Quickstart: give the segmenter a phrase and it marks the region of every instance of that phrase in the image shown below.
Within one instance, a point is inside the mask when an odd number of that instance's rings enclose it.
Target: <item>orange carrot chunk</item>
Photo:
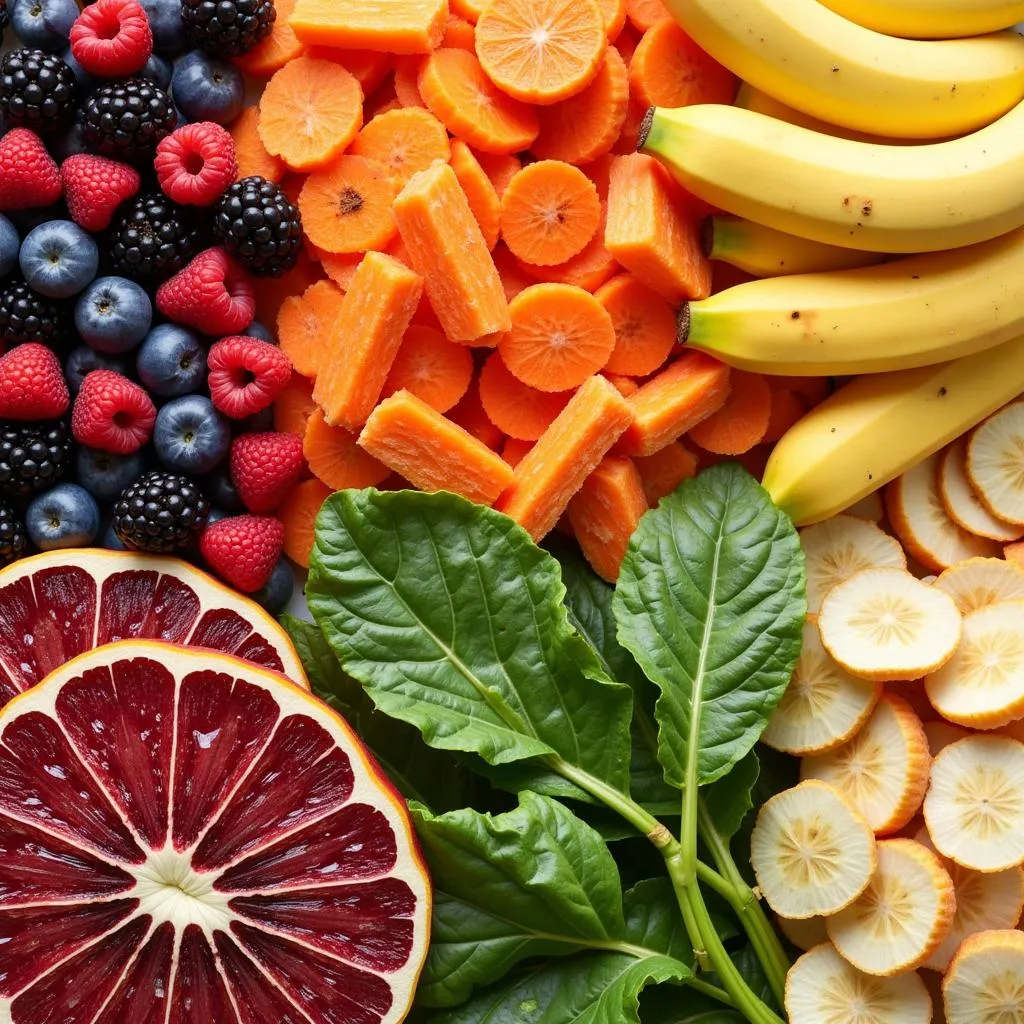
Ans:
[[[309,46],[306,51],[308,56],[334,61],[347,69],[359,82],[363,90],[364,96],[368,96],[378,88],[386,77],[392,66],[393,57],[389,54],[367,50],[358,50],[319,46]]]
[[[471,149],[461,140],[455,139],[451,143],[450,163],[462,188],[487,244],[488,249],[493,251],[499,239],[501,202],[498,192]]]
[[[374,50],[400,54],[428,53],[439,44],[444,31],[448,13],[447,0],[299,0],[289,22],[299,39],[309,44],[356,49]]]
[[[349,152],[376,162],[386,168],[399,185],[404,185],[413,174],[428,167],[436,159],[447,161],[451,153],[447,131],[438,119],[423,108],[411,107],[380,114],[364,126],[351,145]]]
[[[273,408],[274,416],[274,429],[279,432],[292,434],[299,437],[304,437],[306,426],[317,406],[313,398],[313,381],[294,373],[288,384],[275,400]]]
[[[769,424],[772,405],[771,392],[766,380],[761,374],[736,370],[730,374],[730,391],[723,406],[689,430],[689,438],[702,448],[716,454],[737,456],[745,453],[761,442]]]
[[[525,384],[510,373],[498,351],[488,357],[481,371],[479,379],[480,398],[487,416],[504,433],[517,440],[536,441],[565,407],[572,395],[572,391],[545,392]]]
[[[268,152],[259,135],[258,127],[259,119],[259,108],[255,106],[246,107],[231,126],[230,131],[235,144],[238,173],[238,179],[258,175],[276,183],[282,182],[287,170],[284,161]]]
[[[393,215],[413,268],[423,277],[427,294],[448,338],[454,341],[467,342],[511,328],[508,305],[501,282],[485,240],[455,173],[449,165],[438,162],[413,176],[393,203]]]
[[[284,525],[284,553],[304,569],[309,567],[310,557],[315,540],[315,521],[323,503],[331,495],[331,490],[318,479],[311,479],[298,484],[275,513]]]
[[[429,326],[413,325],[406,331],[381,393],[386,397],[404,388],[440,413],[445,413],[459,402],[469,387],[473,374],[473,356],[467,347],[450,341],[439,331]]]
[[[771,409],[769,418],[762,442],[775,442],[809,410],[806,402],[796,391],[773,391],[771,393]]]
[[[628,400],[634,417],[633,422],[620,440],[616,452],[632,456],[651,455],[677,439],[723,406],[729,393],[729,368],[700,352],[689,352],[645,384]]]
[[[328,278],[343,291],[347,291],[350,286],[356,269],[363,256],[363,252],[336,254],[314,247],[316,256]]]
[[[602,204],[600,225],[593,238],[580,253],[563,263],[552,266],[541,267],[518,260],[520,270],[534,279],[544,282],[571,285],[582,288],[589,292],[594,292],[621,268],[605,246],[604,235],[606,216],[606,205]]]
[[[612,255],[643,282],[670,302],[677,303],[687,299],[708,297],[711,286],[711,267],[701,248],[699,226],[674,199],[663,170],[652,158],[642,154],[630,154],[616,159],[611,167],[605,244]]]
[[[626,0],[598,0],[598,5],[601,11],[605,27],[606,37],[609,43],[613,43],[618,37],[626,24]]]
[[[402,108],[427,108],[423,100],[419,91],[418,80],[425,58],[417,56],[406,56],[397,58],[395,66],[393,82],[396,96]]]
[[[632,421],[632,412],[629,404],[604,377],[594,376],[584,383],[531,450],[516,467],[513,480],[494,505],[526,529],[536,542],[542,539],[556,524],[575,493]]]
[[[491,504],[511,481],[513,470],[503,459],[481,442],[407,391],[403,390],[382,401],[369,418],[359,437],[360,446],[422,491],[447,490],[482,504]]]
[[[694,476],[697,470],[697,456],[686,448],[682,443],[677,441],[670,443],[658,451],[650,455],[637,457],[633,460],[641,478],[647,502],[650,507],[656,506],[661,499],[674,491],[681,482]]]
[[[645,376],[655,371],[665,362],[675,343],[677,333],[675,312],[668,303],[631,274],[620,274],[600,287],[594,297],[611,316],[615,332],[615,347],[604,368],[611,373],[638,376]]]
[[[321,281],[312,285],[301,295],[291,296],[282,303],[277,322],[280,347],[290,360],[295,371],[307,377],[315,377],[319,371],[324,347],[323,339],[330,333],[340,313],[344,293],[332,281]]]
[[[317,409],[308,422],[303,441],[303,449],[310,471],[322,482],[333,490],[375,486],[387,478],[391,471],[358,446],[356,435],[342,427],[327,425],[321,410]]]
[[[506,436],[489,418],[482,404],[478,381],[473,383],[461,401],[447,414],[447,418],[463,428],[487,447],[493,450],[500,450]]]
[[[597,574],[610,583],[615,583],[631,536],[648,508],[641,478],[631,459],[620,456],[606,456],[586,479],[568,506],[567,514],[575,536],[585,557]]]
[[[345,295],[334,329],[326,341],[322,364],[314,389],[314,396],[328,424],[356,431],[363,425],[379,398],[388,373],[420,298],[423,280],[414,272],[386,254],[371,251],[363,258]]]
[[[604,371],[602,373],[616,388],[622,396],[627,398],[636,393],[639,389],[639,385],[634,378],[627,376],[615,374]]]
[[[662,20],[671,18],[670,12],[661,0],[626,0],[626,10],[628,19],[640,33],[644,33]]]
[[[440,47],[460,48],[475,53],[475,23],[451,11],[446,22],[445,30]]]
[[[275,0],[275,18],[270,35],[244,54],[234,59],[234,63],[247,73],[255,77],[268,78],[290,61],[300,56],[304,50],[304,45],[297,37],[288,21],[295,7],[296,0]]]
[[[481,13],[487,4],[487,0],[450,0],[450,4],[451,10],[475,26]]]

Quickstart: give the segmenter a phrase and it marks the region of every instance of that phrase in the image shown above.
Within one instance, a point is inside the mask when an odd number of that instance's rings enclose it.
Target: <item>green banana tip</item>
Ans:
[[[679,344],[684,344],[688,341],[691,325],[691,314],[689,302],[683,302],[677,313],[676,324],[676,337]]]
[[[644,116],[639,129],[636,146],[637,151],[642,151],[646,143],[647,139],[652,127],[653,121],[657,108],[652,106],[648,108]]]

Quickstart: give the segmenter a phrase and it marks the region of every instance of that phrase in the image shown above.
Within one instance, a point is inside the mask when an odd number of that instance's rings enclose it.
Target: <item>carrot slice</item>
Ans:
[[[415,56],[399,57],[395,64],[393,81],[396,95],[403,108],[427,108],[419,91],[418,82],[419,75],[426,58]]]
[[[315,377],[319,371],[323,353],[323,340],[329,333],[340,314],[344,293],[331,280],[316,282],[301,295],[291,296],[284,301],[278,315],[277,324],[280,348],[287,355],[296,372],[308,377]]]
[[[807,403],[796,391],[771,391],[771,408],[767,426],[762,441],[774,443],[779,440],[789,428],[805,415],[808,409]]]
[[[605,244],[613,256],[647,285],[674,304],[686,299],[708,297],[711,286],[711,267],[702,250],[699,226],[675,199],[662,169],[653,159],[641,153],[618,157],[611,167]]]
[[[661,21],[672,17],[662,0],[626,0],[626,9],[628,19],[639,32],[644,33]]]
[[[422,278],[387,254],[371,251],[363,259],[344,298],[334,329],[326,341],[321,370],[315,383],[314,396],[329,424],[342,426],[354,431],[362,426],[379,398],[389,371],[422,292]]]
[[[697,457],[680,442],[674,441],[651,455],[635,457],[634,462],[641,478],[647,502],[650,507],[656,506],[661,499],[674,491],[681,482],[694,476],[697,471]]]
[[[761,442],[768,427],[772,407],[771,392],[765,379],[761,374],[735,370],[731,372],[729,394],[721,408],[688,430],[690,439],[705,450],[722,455],[741,455]]]
[[[603,366],[614,348],[615,334],[611,318],[591,294],[576,286],[545,283],[531,286],[519,294],[508,306],[511,319],[511,329],[501,337],[498,347],[505,365],[519,380],[543,391],[563,391],[579,386]]]
[[[629,273],[616,276],[599,288],[594,296],[611,317],[615,333],[615,347],[604,368],[611,373],[644,376],[656,370],[664,363],[675,344],[677,331],[675,311],[666,301],[648,288],[636,277]]]
[[[329,167],[310,175],[299,196],[299,206],[306,235],[319,248],[331,253],[351,253],[383,248],[395,234],[395,222],[391,209],[395,194],[395,184],[383,166],[358,155],[345,155]]]
[[[289,21],[298,38],[306,43],[357,50],[373,50],[399,54],[428,53],[438,45],[443,34],[448,12],[446,0],[389,0],[385,3],[368,3],[364,0],[299,0]]]
[[[736,77],[697,45],[672,18],[656,24],[644,34],[629,64],[629,91],[646,107],[655,106],[678,107],[701,103],[732,104],[737,88]]]
[[[422,64],[417,82],[420,96],[426,105],[452,133],[476,149],[493,153],[511,153],[528,148],[537,135],[539,128],[536,114],[532,108],[499,90],[485,74],[476,55],[461,49],[445,48],[434,51]]]
[[[390,54],[368,50],[340,48],[310,45],[305,51],[307,56],[319,59],[329,60],[339,64],[351,73],[359,82],[363,90],[364,96],[369,96],[382,84],[392,66],[393,58]]]
[[[633,416],[629,404],[606,379],[598,375],[591,378],[582,385],[559,415],[515,469],[513,480],[494,505],[524,527],[537,542],[556,525],[574,495],[630,424]]]
[[[333,490],[370,487],[379,484],[390,475],[391,470],[379,462],[358,445],[356,435],[342,427],[328,425],[322,411],[318,408],[308,421],[303,441],[303,451],[310,470],[316,478]]]
[[[729,393],[729,368],[700,352],[689,352],[649,381],[629,400],[634,420],[618,444],[617,453],[633,456],[651,455],[680,437],[723,406]]]
[[[457,14],[464,18],[475,26],[478,20],[480,15],[487,4],[487,0],[450,0],[450,9]]]
[[[467,50],[475,53],[475,23],[459,15],[450,11],[440,47],[458,48]]]
[[[489,356],[480,373],[479,384],[480,399],[489,419],[504,433],[518,440],[536,441],[560,413],[572,396],[572,391],[547,392],[534,388],[517,379],[508,369],[498,351]]]
[[[450,154],[449,138],[444,125],[426,109],[411,107],[379,115],[364,126],[353,142],[349,152],[374,161],[387,168],[398,183],[403,184],[417,171],[425,169],[436,159],[448,161]]]
[[[305,250],[301,250],[298,255],[296,266],[290,271],[277,278],[262,278],[256,292],[256,319],[266,324],[275,324],[281,304],[290,296],[303,293],[307,288],[324,276],[320,265],[311,258]]]
[[[628,66],[643,35],[629,20],[614,42],[614,46],[623,58],[624,63]],[[627,11],[629,6],[627,1]]]
[[[601,374],[607,378],[616,388],[622,396],[627,398],[636,393],[639,389],[639,384],[632,377],[610,373],[604,370]]]
[[[344,67],[329,61],[298,57],[276,72],[266,86],[260,100],[258,129],[261,140],[269,153],[281,157],[291,169],[310,170],[327,164],[344,151],[361,127],[363,94],[358,82]]]
[[[471,383],[474,368],[472,354],[465,346],[449,341],[441,332],[430,327],[413,324],[407,329],[387,377],[382,393],[384,398],[404,388],[440,413],[445,413],[460,401]]]
[[[393,203],[394,216],[412,265],[424,278],[426,292],[449,340],[467,342],[508,329],[511,325],[507,300],[485,240],[455,173],[449,165],[437,163],[413,176]]]
[[[609,186],[610,170],[615,157],[612,153],[608,152],[580,166],[580,168],[594,184],[603,205],[606,209]]]
[[[514,469],[534,446],[534,441],[526,441],[510,437],[505,440],[501,452],[502,458]]]
[[[530,149],[538,158],[561,160],[577,165],[592,161],[610,151],[620,134],[629,109],[629,85],[627,67],[618,51],[613,47],[609,47],[594,79],[580,93],[556,104],[538,110],[539,132]]]
[[[300,437],[304,436],[307,422],[317,407],[313,397],[313,381],[298,374],[293,374],[288,384],[274,401],[273,410],[275,431],[291,434]]]
[[[511,482],[513,470],[500,456],[459,426],[449,420],[407,391],[402,390],[384,400],[370,416],[359,438],[359,445],[423,491],[447,490],[482,504],[491,504]]]
[[[314,247],[316,256],[319,260],[327,277],[339,287],[343,292],[348,290],[357,267],[363,256],[361,252],[338,254],[333,253]]]
[[[497,154],[474,150],[473,154],[493,185],[500,198],[514,176],[522,168],[522,163],[518,156],[510,153],[502,154]]]
[[[475,36],[477,54],[485,73],[503,92],[525,102],[544,105],[558,102],[581,91],[595,76],[607,46],[604,16],[596,0],[492,0],[477,20]]]
[[[479,382],[475,381],[471,385],[465,396],[447,415],[448,419],[460,426],[483,443],[487,447],[493,450],[500,449],[506,435],[489,418],[483,406],[480,395]]]
[[[615,583],[631,536],[648,508],[640,475],[629,457],[606,456],[586,479],[568,504],[567,514],[575,536],[586,559],[597,574],[610,583]]]
[[[450,162],[483,235],[489,250],[493,250],[499,239],[501,202],[497,191],[470,148],[461,140],[453,139],[451,143],[451,153]]]
[[[302,482],[296,486],[275,513],[284,525],[284,552],[290,559],[303,568],[308,568],[315,539],[315,521],[324,501],[330,496],[331,490],[318,479],[311,479]]]
[[[609,43],[614,43],[624,28],[626,21],[626,0],[597,0],[604,22],[606,37]]]
[[[560,264],[581,252],[597,231],[601,217],[601,207],[596,188],[579,169],[570,164],[555,160],[542,160],[524,167],[512,178],[501,197],[501,234],[507,246],[522,261],[542,266]]]
[[[547,282],[573,285],[592,293],[612,277],[620,267],[606,247],[604,242],[606,205],[602,204],[601,221],[598,230],[588,244],[581,252],[564,263],[553,266],[542,267],[520,262],[520,269],[535,279]]]
[[[399,100],[395,89],[394,78],[394,66],[392,66],[384,80],[377,88],[364,102],[364,123],[376,116],[392,109],[400,109],[402,105]],[[396,58],[400,61],[405,58]]]
[[[503,243],[498,242],[492,253],[492,257],[501,279],[506,298],[509,302],[526,288],[535,283],[533,278],[524,273],[519,263]]]
[[[239,180],[245,177],[257,175],[275,183],[280,183],[285,176],[287,168],[283,160],[268,153],[258,132],[259,110],[257,106],[246,107],[231,126],[230,130],[235,146]]]
[[[248,74],[260,78],[268,78],[290,61],[300,56],[304,50],[304,45],[295,34],[289,22],[297,0],[275,0],[276,15],[270,35],[247,52],[234,59],[234,63]]]

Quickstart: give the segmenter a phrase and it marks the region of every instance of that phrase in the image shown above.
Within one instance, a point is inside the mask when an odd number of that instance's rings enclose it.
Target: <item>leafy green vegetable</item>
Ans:
[[[640,1018],[643,1024],[746,1024],[746,1018],[738,1011],[724,1007],[721,1003],[701,993],[665,985],[649,988],[642,995],[640,1002]]]
[[[746,816],[754,806],[752,793],[759,774],[759,761],[756,752],[751,749],[730,773],[710,785],[701,797],[710,822],[723,839],[728,840],[738,832]]]
[[[637,946],[652,949],[692,966],[693,958],[693,949],[686,932],[672,885],[666,876],[641,881],[626,892],[623,901],[626,924],[625,935],[630,942]]]

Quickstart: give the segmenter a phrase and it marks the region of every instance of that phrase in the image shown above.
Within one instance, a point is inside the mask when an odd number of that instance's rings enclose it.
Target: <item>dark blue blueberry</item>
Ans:
[[[75,473],[77,483],[92,493],[94,497],[101,501],[109,501],[116,498],[142,474],[145,468],[145,456],[140,451],[125,455],[111,453],[82,446],[76,453]]]
[[[57,135],[49,139],[47,144],[51,154],[56,162],[60,164],[70,156],[85,153],[89,151],[85,142],[83,112],[79,110],[72,125]]]
[[[287,607],[291,600],[294,592],[295,580],[294,572],[288,559],[282,556],[276,564],[268,581],[261,589],[250,595],[253,599],[270,613],[276,615],[282,612]]]
[[[73,55],[69,47],[61,54],[61,58],[73,73],[80,91],[80,95],[89,91],[97,84],[98,80],[89,72],[84,69]]]
[[[168,469],[187,475],[196,475],[208,472],[224,459],[230,447],[231,433],[228,419],[217,411],[210,399],[196,394],[173,399],[161,408],[156,418],[153,441],[158,458]]]
[[[33,499],[27,508],[25,520],[27,533],[32,542],[41,552],[61,548],[86,547],[93,543],[99,530],[100,520],[99,508],[93,496],[82,487],[75,484],[61,483]]]
[[[101,354],[83,344],[73,349],[69,354],[65,362],[65,374],[71,394],[77,394],[80,389],[82,381],[87,374],[97,369],[107,369],[124,374],[128,368],[124,362]]]
[[[125,546],[116,533],[112,523],[107,525],[102,537],[101,546],[109,550],[126,550]]]
[[[245,87],[241,72],[235,66],[216,59],[199,50],[195,50],[180,58],[174,67],[171,90],[174,102],[190,121],[211,121],[221,124],[228,124],[240,114],[243,108]]]
[[[52,220],[32,229],[22,241],[19,256],[21,270],[29,286],[39,294],[52,298],[63,299],[79,294],[95,277],[99,261],[98,247],[93,238],[71,220]]]
[[[144,340],[138,352],[136,367],[139,378],[145,387],[158,396],[175,397],[196,392],[203,388],[207,374],[206,351],[198,336],[193,332],[176,324],[162,324],[152,329]]]
[[[234,485],[228,468],[224,466],[209,474],[203,481],[203,491],[212,506],[217,506],[233,513],[245,511],[245,507]]]
[[[167,92],[170,87],[173,68],[170,61],[155,53],[150,55],[146,63],[135,77],[146,79],[154,83]]]
[[[67,47],[71,28],[80,13],[75,0],[8,0],[9,15],[12,28],[23,44],[50,53],[59,53]]]
[[[277,344],[277,339],[267,326],[258,321],[253,321],[245,331],[245,336],[253,337],[271,344]]]
[[[20,245],[19,234],[11,221],[4,215],[0,213],[0,277],[6,275],[17,264]]]
[[[211,507],[206,522],[205,526],[208,527],[219,521],[233,517],[233,513],[226,512],[222,508]]]
[[[179,53],[187,47],[181,15],[181,0],[139,0],[147,15],[153,36],[154,49],[159,53],[173,55]]]
[[[96,279],[77,300],[74,316],[76,329],[84,342],[98,351],[110,354],[120,354],[134,349],[149,334],[153,312],[151,301],[146,291],[138,283],[122,277],[111,276]]]

